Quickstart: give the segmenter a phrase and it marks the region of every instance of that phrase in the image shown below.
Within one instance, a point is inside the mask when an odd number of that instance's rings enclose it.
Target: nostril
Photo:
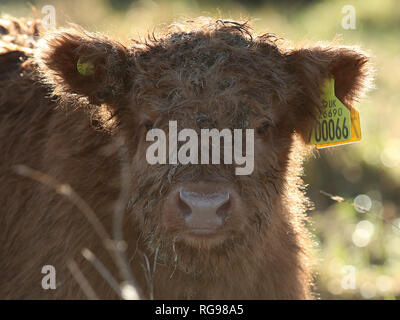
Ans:
[[[191,210],[190,206],[186,203],[182,197],[182,195],[180,191],[177,198],[177,207],[179,211],[184,217],[190,215],[192,210]]]
[[[218,216],[225,219],[230,215],[232,208],[231,201],[229,195],[226,201],[220,205],[216,212],[217,216]]]

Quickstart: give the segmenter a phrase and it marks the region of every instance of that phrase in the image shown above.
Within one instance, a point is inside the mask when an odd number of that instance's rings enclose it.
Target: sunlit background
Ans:
[[[323,299],[400,299],[400,228],[400,157],[400,118],[398,104],[400,100],[400,1],[394,0],[325,1],[253,0],[242,1],[214,0],[71,0],[61,1],[53,0],[41,1],[29,0],[36,7],[38,18],[45,16],[40,10],[46,5],[53,5],[56,10],[57,25],[62,26],[69,22],[77,23],[92,31],[103,31],[122,40],[145,35],[178,19],[200,16],[206,16],[250,20],[257,32],[271,32],[286,39],[295,41],[310,40],[330,40],[339,37],[343,44],[359,45],[371,53],[377,70],[376,87],[357,107],[360,111],[363,139],[360,143],[322,150],[305,164],[305,181],[308,185],[308,194],[315,205],[315,210],[310,213],[312,224],[311,228],[315,242],[316,295]],[[32,10],[25,0],[0,0],[0,13],[33,17]],[[341,11],[345,5],[351,5],[355,8],[356,20],[355,29],[343,29],[342,21],[346,14]],[[320,190],[339,196],[369,211],[359,210],[345,202],[337,202],[322,194]]]

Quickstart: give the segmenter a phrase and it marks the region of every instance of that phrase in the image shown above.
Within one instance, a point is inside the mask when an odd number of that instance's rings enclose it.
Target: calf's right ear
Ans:
[[[36,57],[39,67],[40,72],[43,77],[44,81],[52,86],[54,95],[73,94],[87,97],[91,103],[96,104],[116,102],[120,98],[127,92],[129,84],[129,71],[128,64],[129,52],[123,45],[102,35],[92,34],[77,28],[65,29],[52,33],[41,39]]]
[[[374,71],[368,55],[357,47],[335,46],[317,46],[313,47],[304,47],[295,49],[288,53],[287,58],[289,70],[294,76],[297,89],[296,102],[289,114],[292,119],[293,129],[298,132],[305,142],[308,142],[309,134],[321,110],[321,102],[322,86],[328,78],[333,78],[335,85],[335,95],[341,102],[349,108],[353,108],[354,104],[372,85]]]

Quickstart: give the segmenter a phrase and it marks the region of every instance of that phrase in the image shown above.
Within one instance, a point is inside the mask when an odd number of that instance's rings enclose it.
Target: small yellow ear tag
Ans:
[[[327,79],[322,88],[322,111],[318,120],[311,133],[310,139],[310,143],[314,145],[318,148],[324,148],[344,144],[356,142],[361,140],[361,133],[360,120],[358,111],[353,108],[350,111],[335,95],[333,78]]]
[[[93,75],[95,71],[95,67],[93,63],[89,61],[83,63],[80,57],[77,63],[77,68],[78,72],[82,75],[87,76]]]

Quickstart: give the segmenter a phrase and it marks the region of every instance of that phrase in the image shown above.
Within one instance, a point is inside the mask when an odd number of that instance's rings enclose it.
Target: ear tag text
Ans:
[[[310,139],[310,143],[314,145],[318,148],[323,148],[356,142],[361,140],[361,133],[360,120],[358,111],[353,108],[350,110],[335,96],[334,85],[334,80],[332,77],[326,80],[322,88],[322,111],[311,133]]]

